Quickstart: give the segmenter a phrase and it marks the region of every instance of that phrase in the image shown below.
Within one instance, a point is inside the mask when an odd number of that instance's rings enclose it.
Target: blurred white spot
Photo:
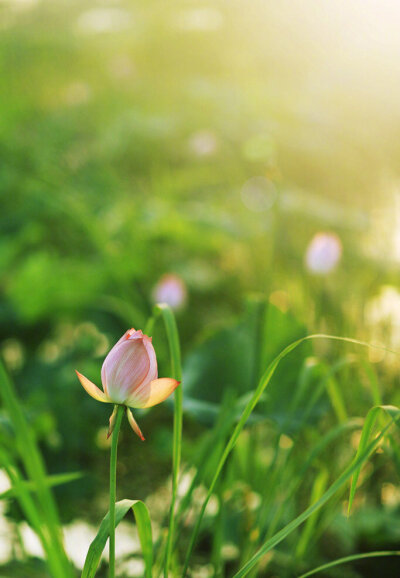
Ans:
[[[390,483],[386,483],[382,485],[381,496],[381,500],[384,505],[394,507],[398,506],[400,502],[400,490],[394,485]]]
[[[172,274],[168,274],[161,277],[153,291],[153,301],[156,303],[167,303],[172,309],[179,310],[185,306],[187,298],[187,291],[186,286],[182,279],[176,275]]]
[[[9,3],[14,7],[21,8],[21,9],[28,8],[29,8],[37,4],[39,0],[11,0],[13,1]]]
[[[243,204],[250,210],[257,212],[261,212],[269,210],[273,205],[277,197],[277,192],[274,183],[261,175],[250,179],[245,183],[241,191],[241,196]]]
[[[221,552],[222,558],[225,560],[232,560],[237,559],[240,553],[239,549],[235,544],[231,543],[225,543],[222,547]]]
[[[313,273],[323,275],[328,273],[335,269],[340,260],[342,252],[342,244],[338,236],[332,233],[321,233],[316,234],[312,239],[309,244],[306,251],[305,260],[307,268]]]
[[[185,10],[179,13],[176,19],[176,27],[185,31],[217,31],[223,26],[223,16],[221,12],[215,8],[207,7],[203,7],[205,8],[189,9]]]
[[[123,562],[118,565],[120,573],[125,576],[133,578],[142,578],[145,574],[145,565],[143,561],[139,559],[130,559]]]
[[[202,130],[194,133],[190,136],[188,143],[189,148],[195,155],[199,157],[203,157],[210,156],[216,152],[217,148],[217,140],[215,134],[210,131],[206,130]]]
[[[11,488],[11,483],[8,476],[7,475],[4,470],[0,470],[0,494],[7,491]]]
[[[26,553],[30,555],[35,557],[44,558],[44,554],[42,546],[40,541],[36,534],[26,522],[21,522],[19,525],[19,530],[22,537],[23,542]]]
[[[215,517],[217,514],[219,510],[219,503],[218,498],[214,495],[212,495],[207,505],[205,512],[206,515],[210,517]]]
[[[72,106],[80,105],[89,101],[91,95],[91,91],[90,86],[86,83],[77,81],[72,83],[66,87],[64,96],[64,100],[67,105]]]
[[[365,308],[365,317],[366,323],[370,326],[373,338],[379,342],[383,342],[386,347],[398,347],[400,344],[400,292],[394,287],[390,285],[381,287],[380,294],[369,300]],[[382,358],[384,353],[377,350],[378,354]]]
[[[77,568],[82,569],[85,561],[88,549],[97,532],[96,529],[85,522],[81,520],[78,520],[64,527],[64,539],[66,552]]]
[[[125,10],[114,8],[101,8],[85,11],[79,16],[77,24],[82,31],[88,33],[99,33],[123,30],[129,28],[131,21],[131,15]]]
[[[206,565],[198,566],[194,566],[191,574],[192,578],[210,578],[215,575],[214,567],[211,563]]]
[[[11,543],[12,539],[12,527],[4,515],[5,506],[5,502],[1,502],[0,505],[0,564],[6,563],[11,557],[12,553],[12,547]],[[8,478],[3,471],[0,471],[0,482],[2,485],[1,491],[6,491],[10,487],[5,487],[4,483],[6,478],[9,484]]]
[[[183,498],[185,496],[189,489],[196,472],[195,468],[191,468],[188,472],[184,473],[180,478],[178,485],[177,491],[177,495],[179,498]]]

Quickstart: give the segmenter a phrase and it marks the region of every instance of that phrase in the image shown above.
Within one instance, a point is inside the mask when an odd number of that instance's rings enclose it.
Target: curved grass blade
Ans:
[[[168,577],[175,527],[175,509],[181,456],[182,434],[183,408],[183,394],[182,385],[175,390],[174,397],[175,401],[174,412],[173,445],[173,461],[172,484],[172,491],[169,521],[169,527],[166,547],[164,573],[165,578],[169,578]],[[171,362],[171,373],[173,378],[181,382],[182,377],[181,358],[179,335],[174,314],[169,305],[162,303],[156,305],[154,309],[154,317],[161,315],[163,319],[166,331],[169,346]],[[151,328],[151,321],[149,324]]]
[[[248,562],[235,574],[233,578],[241,578],[247,575],[250,570],[260,561],[263,556],[283,540],[329,500],[351,477],[362,465],[368,459],[370,455],[375,449],[385,434],[394,423],[398,423],[400,419],[400,410],[392,406],[386,406],[386,410],[390,413],[392,419],[381,431],[378,436],[367,445],[362,452],[358,454],[346,469],[328,489],[318,501],[313,504],[263,544]]]
[[[301,338],[290,344],[270,363],[266,371],[262,377],[252,397],[245,408],[231,436],[218,464],[212,481],[199,513],[189,544],[184,564],[182,576],[186,577],[190,559],[200,528],[201,524],[206,508],[222,469],[239,436],[251,413],[257,404],[262,394],[270,381],[282,359],[300,345],[306,341],[312,339],[322,338],[365,346],[371,348],[383,349],[392,353],[396,352],[364,342],[350,338],[320,334],[316,334]]]
[[[371,552],[360,554],[353,555],[341,558],[329,563],[327,563],[305,573],[297,578],[306,578],[310,576],[336,566],[354,561],[359,560],[377,557],[400,556],[400,551],[379,551],[375,552]]]
[[[151,578],[152,572],[153,552],[151,522],[147,507],[144,503],[138,500],[121,500],[115,504],[115,522],[117,527],[120,522],[130,509],[132,509],[135,517],[145,565],[145,578]],[[109,536],[109,512],[103,519],[97,534],[90,546],[87,554],[83,570],[80,578],[93,578],[100,562],[101,556]]]
[[[381,406],[373,407],[368,413],[365,420],[357,452],[356,457],[361,454],[367,445],[379,413],[388,413],[391,417],[392,410],[391,406]],[[350,515],[351,509],[356,491],[357,483],[361,469],[361,465],[355,472],[352,478],[349,497],[348,508],[348,515]]]

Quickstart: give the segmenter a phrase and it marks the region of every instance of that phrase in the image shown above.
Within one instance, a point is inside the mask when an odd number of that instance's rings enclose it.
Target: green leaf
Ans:
[[[140,541],[142,549],[142,553],[145,564],[145,574],[146,578],[151,578],[153,559],[153,551],[151,522],[147,507],[144,503],[138,500],[121,500],[115,504],[115,526],[117,527],[120,522],[130,509],[132,508],[136,521]],[[97,534],[89,548],[82,573],[80,578],[93,578],[99,565],[102,553],[109,535],[109,512],[103,519]]]

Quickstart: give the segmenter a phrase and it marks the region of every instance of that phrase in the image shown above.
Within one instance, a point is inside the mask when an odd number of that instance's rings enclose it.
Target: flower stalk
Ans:
[[[109,510],[109,520],[110,524],[109,531],[109,578],[115,578],[115,514],[116,492],[116,476],[117,454],[117,447],[120,428],[123,416],[125,411],[125,407],[121,405],[116,405],[115,408],[116,413],[115,422],[112,434],[111,441],[110,466],[110,488],[109,495],[110,499]]]

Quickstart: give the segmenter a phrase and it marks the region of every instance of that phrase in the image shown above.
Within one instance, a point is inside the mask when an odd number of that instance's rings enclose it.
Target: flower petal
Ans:
[[[130,339],[130,337],[134,332],[135,334],[135,330],[136,329],[132,328],[128,330],[127,330],[124,334],[117,342],[112,348],[107,355],[106,358],[116,349],[119,344],[125,341]],[[108,393],[106,384],[105,365],[103,361],[103,365],[101,371],[101,378],[103,387],[105,392]]]
[[[153,380],[141,391],[139,395],[132,395],[126,402],[126,404],[131,407],[142,408],[148,408],[163,402],[176,388],[181,382],[171,378],[161,378]]]
[[[150,364],[148,353],[142,339],[126,339],[114,347],[107,356],[103,364],[102,371],[102,378],[103,386],[112,401],[120,404],[124,402],[144,380],[149,372]]]
[[[107,440],[110,437],[114,429],[117,415],[117,406],[114,406],[114,409],[109,419],[109,426],[107,436]]]
[[[137,423],[132,414],[131,410],[127,408],[127,415],[129,423],[131,426],[134,432],[140,437],[142,441],[146,441]]]
[[[98,401],[108,403],[112,400],[92,382],[76,370],[75,370],[79,380],[81,384],[89,395]]]

